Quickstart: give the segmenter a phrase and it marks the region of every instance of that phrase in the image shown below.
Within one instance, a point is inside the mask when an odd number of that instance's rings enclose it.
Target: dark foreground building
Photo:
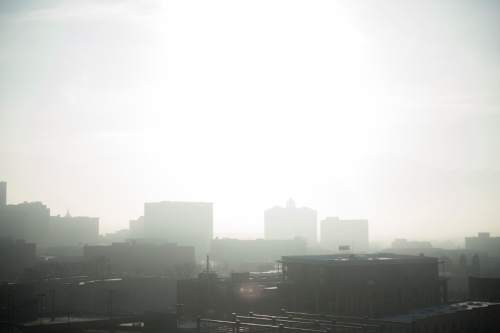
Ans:
[[[22,240],[15,240],[8,238],[0,238],[0,280],[9,281],[14,281],[20,277],[25,269],[33,267],[36,262],[36,244],[32,243],[28,243]]]
[[[469,293],[470,299],[480,300],[485,301],[491,301],[500,302],[500,278],[496,277],[468,277]]]
[[[283,274],[283,281],[280,286],[280,292],[284,300],[286,308],[297,311],[346,315],[378,317],[403,313],[420,308],[438,305],[447,302],[446,281],[439,278],[438,271],[438,259],[420,256],[406,256],[390,254],[374,254],[372,255],[334,255],[312,256],[290,256],[282,258]]]

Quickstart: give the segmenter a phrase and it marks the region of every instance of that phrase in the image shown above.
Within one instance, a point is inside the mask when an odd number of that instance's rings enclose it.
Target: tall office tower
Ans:
[[[287,203],[286,207],[279,207],[277,206],[266,210],[264,215],[265,231],[265,239],[269,240],[284,239],[303,238],[310,244],[316,243],[317,239],[317,212],[311,208],[301,207],[302,208],[296,207],[295,203],[291,198]]]
[[[0,207],[2,206],[6,206],[7,202],[7,183],[5,182],[0,182]]]
[[[183,202],[163,201],[165,202],[145,203],[144,208],[144,233],[145,237],[150,239],[167,240],[182,246],[195,246],[196,258],[201,259],[208,253],[213,235],[213,204],[201,202]]]
[[[335,251],[349,250],[353,252],[367,252],[369,249],[369,243],[368,220],[341,220],[337,217],[328,217],[321,222],[320,239],[321,245],[326,248]]]

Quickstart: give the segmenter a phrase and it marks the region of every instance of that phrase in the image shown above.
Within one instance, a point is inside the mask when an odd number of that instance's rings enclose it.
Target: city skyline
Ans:
[[[457,238],[483,230],[500,233],[497,199],[500,194],[499,123],[500,48],[496,32],[500,30],[500,5],[491,1],[444,1],[438,3],[388,0],[376,5],[364,1],[342,2],[320,1],[312,4],[296,1],[238,3],[222,0],[209,4],[199,0],[191,3],[149,0],[139,3],[128,1],[5,1],[0,4],[1,39],[0,86],[0,177],[11,184],[9,202],[43,201],[57,214],[70,212],[100,217],[104,233],[127,227],[128,220],[141,215],[142,203],[166,200],[215,202],[215,232],[230,235],[261,234],[262,210],[290,198],[319,211],[321,217],[367,218],[374,229],[373,239],[414,238]]]

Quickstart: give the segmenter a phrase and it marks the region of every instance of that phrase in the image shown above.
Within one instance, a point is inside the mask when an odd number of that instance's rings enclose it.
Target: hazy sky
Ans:
[[[142,215],[144,201],[175,200],[214,201],[216,235],[250,237],[263,235],[263,210],[293,197],[298,204],[316,208],[320,219],[329,216],[370,219],[372,239],[460,237],[480,231],[500,232],[500,2],[492,0],[353,1],[233,0],[102,1],[1,0],[0,11],[0,178],[9,182],[9,203],[37,200],[45,202],[55,214],[100,216],[102,233],[128,226],[128,220]]]

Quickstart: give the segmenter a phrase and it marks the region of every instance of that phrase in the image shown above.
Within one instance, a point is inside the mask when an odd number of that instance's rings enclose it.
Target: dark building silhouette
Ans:
[[[432,257],[439,258],[439,267],[440,275],[448,279],[448,297],[450,301],[460,301],[468,299],[469,291],[468,280],[469,276],[493,277],[500,276],[500,258],[490,257],[486,254],[463,249],[446,249],[431,247],[418,248],[406,247],[385,249],[384,252],[389,252],[404,255],[424,255],[428,257]]]
[[[287,202],[286,207],[280,207],[276,206],[266,210],[264,214],[265,234],[265,240],[293,239],[299,237],[304,239],[310,244],[315,244],[317,241],[317,212],[311,208],[303,207],[296,207],[295,202],[291,199]]]
[[[203,258],[209,251],[210,247],[210,243],[213,237],[213,207],[212,203],[196,202],[183,202],[163,201],[165,202],[145,203],[144,208],[144,230],[145,238],[152,239],[160,239],[186,246],[194,246],[196,251],[196,255],[199,259]]]
[[[7,203],[7,183],[2,181],[1,183],[0,181],[0,207],[5,206]]]
[[[469,298],[474,300],[489,301],[500,302],[500,277],[476,277],[472,276],[468,278],[469,290]]]
[[[4,325],[0,325],[2,332],[16,332],[19,330],[10,330],[5,326],[5,323],[16,323],[36,320],[39,313],[39,302],[37,298],[36,286],[31,283],[20,283],[13,282],[9,283],[4,283],[0,284],[0,322]]]
[[[72,246],[88,244],[96,244],[99,240],[99,218],[95,217],[85,217],[81,216],[73,217],[68,213],[64,216],[51,216],[49,226],[49,236],[47,242],[48,246]]]
[[[105,269],[110,273],[121,275],[121,274],[141,276],[146,275],[178,276],[189,277],[194,273],[195,263],[194,247],[190,246],[179,246],[173,243],[151,243],[130,241],[122,243],[114,243],[110,245],[90,246],[84,246],[84,256],[86,260],[105,263]]]
[[[363,219],[357,220],[342,220],[337,217],[326,217],[321,223],[320,237],[321,241],[321,246],[336,252],[347,250],[357,253],[369,251],[369,240],[368,221]]]
[[[477,237],[465,237],[465,248],[468,250],[487,254],[493,257],[500,257],[500,237],[491,237],[490,233],[484,232],[480,232]]]
[[[69,310],[72,314],[89,314],[108,317],[110,313],[110,302],[112,302],[113,316],[129,314],[141,314],[147,311],[152,311],[165,313],[174,311],[176,299],[176,280],[171,278],[155,276],[141,277],[119,277],[98,279],[82,277],[62,278],[53,279],[49,278],[37,283],[37,293],[50,296],[53,291],[55,298],[54,310],[58,313],[67,314]],[[50,298],[48,304],[50,308]]]
[[[40,202],[25,202],[20,204],[0,206],[0,234],[4,237],[9,237],[15,239],[23,239],[29,242],[41,243],[46,242],[49,230],[50,209]]]
[[[234,312],[248,313],[250,311],[275,312],[279,310],[279,302],[278,291],[276,286],[279,281],[279,276],[275,274],[264,274],[243,272],[239,273],[234,273],[229,277],[221,277],[212,271],[205,271],[199,274],[198,278],[179,280],[177,288],[177,303],[182,305],[182,312],[189,317],[194,317],[202,315],[207,315],[222,318],[230,316]]]
[[[252,240],[226,239],[216,239],[212,240],[211,256],[219,272],[240,271],[265,271],[273,269],[276,263],[282,256],[293,255],[301,255],[306,254],[307,248],[305,240],[299,238],[290,240],[266,240],[262,239]]]
[[[440,279],[438,273],[438,259],[420,256],[407,256],[388,254],[376,254],[372,255],[334,255],[312,256],[297,256],[283,257],[281,261],[283,266],[283,282],[279,287],[285,298],[286,308],[295,311],[377,317],[403,313],[418,308],[437,305],[447,301],[445,281]]]
[[[28,243],[23,240],[14,240],[10,238],[0,238],[0,280],[8,280],[13,281],[20,277],[24,270],[34,266],[36,262],[36,245],[33,243]]]

